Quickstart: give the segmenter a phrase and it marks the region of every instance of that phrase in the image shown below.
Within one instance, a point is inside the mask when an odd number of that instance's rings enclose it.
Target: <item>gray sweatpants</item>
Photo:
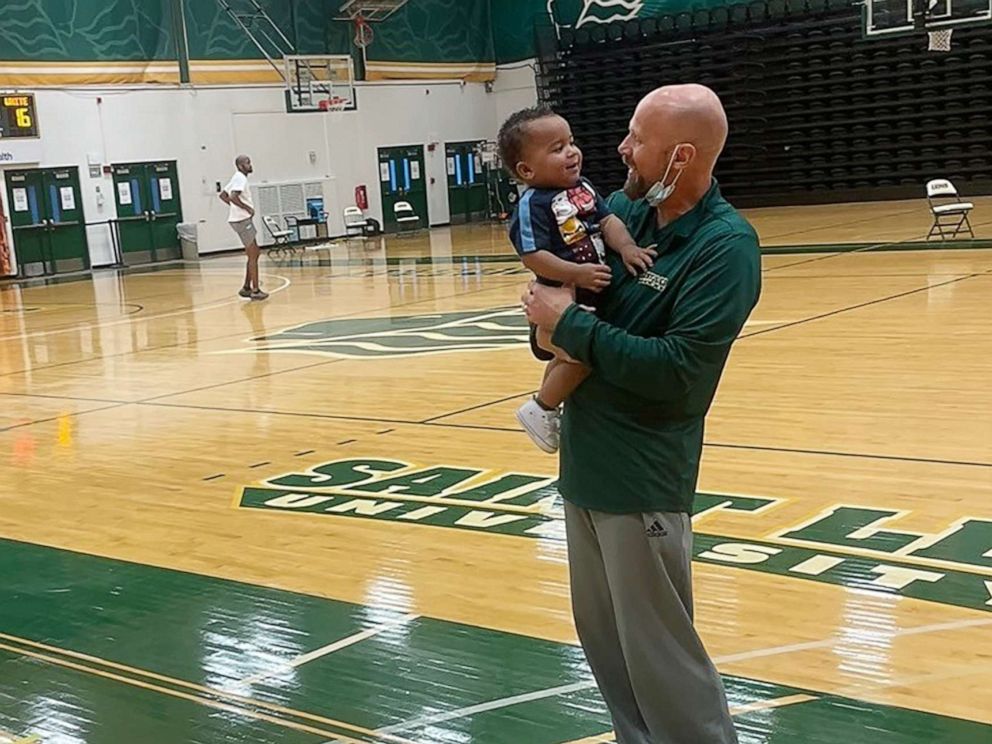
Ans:
[[[565,509],[573,612],[578,634],[599,688],[610,711],[619,744],[736,744],[737,740],[720,677],[693,626],[691,574],[692,531],[689,515],[676,513],[609,514],[582,509],[566,502]]]

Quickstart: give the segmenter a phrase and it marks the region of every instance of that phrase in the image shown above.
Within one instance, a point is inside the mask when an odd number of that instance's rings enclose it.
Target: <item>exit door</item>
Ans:
[[[8,201],[16,259],[21,275],[51,274],[90,268],[89,255],[77,167],[8,171],[6,175]]]
[[[380,148],[378,157],[380,173],[380,185],[383,209],[384,232],[396,232],[399,228],[395,215],[394,207],[397,202],[408,202],[419,219],[420,226],[429,226],[429,218],[427,204],[427,194],[423,147],[419,145],[387,148]]]
[[[122,258],[126,264],[176,259],[181,255],[176,225],[183,220],[176,161],[161,162],[118,164],[113,166],[114,187]]]
[[[464,142],[462,143],[447,143],[446,148],[446,162],[450,218],[452,223],[460,223],[487,218],[487,180],[486,171],[479,149],[480,142]]]

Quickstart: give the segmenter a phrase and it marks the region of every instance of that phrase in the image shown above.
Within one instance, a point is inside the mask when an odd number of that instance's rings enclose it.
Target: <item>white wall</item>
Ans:
[[[116,217],[112,177],[89,178],[88,157],[103,164],[158,160],[177,160],[184,220],[198,223],[200,252],[205,253],[237,247],[237,240],[226,224],[226,208],[216,197],[216,182],[225,183],[233,172],[233,158],[241,151],[253,156],[255,183],[311,179],[324,180],[331,234],[342,234],[341,209],[352,203],[355,185],[366,184],[370,202],[369,216],[382,220],[378,175],[377,147],[436,143],[435,152],[425,152],[425,176],[436,181],[428,186],[430,222],[439,225],[449,221],[444,152],[444,142],[494,138],[501,120],[499,112],[526,95],[526,76],[514,70],[506,91],[487,93],[484,85],[458,82],[358,84],[358,111],[340,113],[286,114],[282,88],[73,89],[35,91],[42,134],[40,166],[79,166],[84,210],[88,223]],[[89,229],[91,263],[101,265],[114,261],[108,231],[102,227]],[[104,199],[98,205],[98,188]]]
[[[496,102],[497,132],[499,124],[516,111],[536,105],[537,101],[537,93],[535,63],[534,59],[510,65],[497,67],[497,78],[493,87],[493,91]]]

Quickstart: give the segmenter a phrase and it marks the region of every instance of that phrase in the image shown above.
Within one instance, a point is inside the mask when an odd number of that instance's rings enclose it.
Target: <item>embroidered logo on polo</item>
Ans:
[[[651,288],[660,293],[666,289],[669,283],[669,278],[649,271],[648,271],[641,275],[638,281],[640,284]]]

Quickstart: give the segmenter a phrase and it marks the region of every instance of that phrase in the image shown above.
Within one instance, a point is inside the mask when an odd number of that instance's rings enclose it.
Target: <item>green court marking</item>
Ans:
[[[695,532],[693,549],[694,559],[698,561],[883,593],[992,612],[992,576],[945,568],[938,569],[887,558],[869,558],[826,549],[800,547],[772,541],[732,538]]]
[[[287,727],[286,721],[365,741],[378,741],[300,716],[301,712],[373,730],[391,728],[396,736],[423,744],[559,744],[608,731],[609,721],[579,649],[573,646],[426,618],[393,627],[367,640],[247,686],[240,680],[277,668],[298,656],[399,617],[401,613],[0,539],[0,632],[8,637],[0,642],[23,651],[0,650],[0,730],[36,732],[43,740],[79,744],[215,744],[226,741],[283,744],[319,744],[329,738]],[[992,726],[814,693],[817,701],[739,715],[742,742],[850,744],[861,740],[854,733],[872,729],[872,744],[988,744]],[[9,638],[23,638],[135,668],[129,672],[53,652],[44,653],[174,691],[188,691],[196,700],[186,700],[30,657],[31,646]],[[724,678],[732,707],[772,700],[807,691],[739,677]],[[203,699],[226,703],[239,694],[260,702],[224,712],[203,705]],[[251,713],[269,713],[276,704],[290,710],[276,723],[260,720]],[[574,684],[572,693],[542,696],[542,691]],[[532,701],[502,706],[499,701],[537,694]],[[175,678],[172,682],[151,678],[148,672]],[[194,693],[180,683],[202,686],[203,692]],[[443,722],[417,724],[443,715]],[[465,716],[465,709],[485,708]]]
[[[125,741],[146,744],[212,744],[229,741],[280,744],[317,744],[321,740],[317,735],[263,722],[247,717],[240,718],[194,702],[170,697],[86,673],[39,662],[33,659],[0,649],[0,727],[9,730],[30,730],[38,732],[39,741],[72,744],[120,744]]]
[[[992,521],[966,518],[941,535],[928,536],[878,528],[871,536],[849,537],[867,526],[880,525],[900,513],[893,510],[837,506],[811,522],[782,531],[782,537],[763,540],[732,538],[701,532],[695,533],[694,558],[699,561],[808,581],[831,584],[992,612],[992,560],[986,555],[992,547]],[[554,479],[523,473],[489,474],[486,482],[469,487],[459,485],[484,471],[447,466],[417,467],[394,459],[343,459],[314,466],[307,471],[270,477],[263,486],[243,487],[239,502],[241,508],[327,517],[368,519],[559,541],[565,540],[563,514]],[[719,509],[740,512],[762,519],[764,510],[780,500],[749,496],[698,493],[693,506],[697,515]],[[891,554],[926,536],[934,540],[907,559]],[[480,492],[491,501],[477,501]],[[941,563],[923,562],[929,558]]]
[[[761,253],[765,255],[839,253],[870,250],[874,252],[909,251],[972,250],[992,248],[992,240],[983,239],[973,240],[951,240],[935,242],[917,241],[905,241],[885,243],[856,243],[762,246]]]
[[[297,352],[320,353],[354,358],[397,357],[438,353],[485,351],[526,346],[528,342],[528,323],[518,307],[508,306],[488,309],[420,315],[353,319],[326,320],[308,323],[270,335],[251,339],[251,349],[245,349],[246,353]]]

